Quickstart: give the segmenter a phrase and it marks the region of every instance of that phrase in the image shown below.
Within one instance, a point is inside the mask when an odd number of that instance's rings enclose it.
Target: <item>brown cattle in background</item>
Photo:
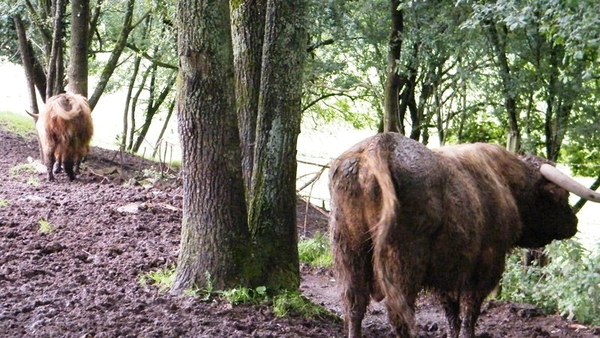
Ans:
[[[89,146],[93,133],[93,126],[90,108],[86,98],[78,94],[64,93],[51,97],[46,101],[45,108],[39,115],[35,116],[36,122],[36,128],[48,173],[48,181],[54,180],[53,169],[54,165],[58,162],[57,171],[60,170],[60,163],[71,181],[75,179],[75,172],[74,167],[79,165],[81,161],[89,152]]]
[[[572,237],[577,232],[577,219],[568,203],[569,190],[591,200],[600,201],[599,195],[558,172],[549,161],[535,156],[517,156],[496,145],[486,144],[473,144],[443,147],[437,150],[430,150],[420,143],[395,133],[382,133],[360,142],[331,163],[330,188],[332,208],[330,216],[330,230],[335,269],[341,286],[345,321],[350,338],[361,337],[361,323],[371,297],[378,302],[385,298],[390,322],[397,337],[414,337],[414,315],[416,298],[422,289],[427,289],[439,298],[449,323],[448,337],[475,337],[475,326],[482,302],[498,283],[504,270],[506,254],[514,247],[540,247],[554,240]]]

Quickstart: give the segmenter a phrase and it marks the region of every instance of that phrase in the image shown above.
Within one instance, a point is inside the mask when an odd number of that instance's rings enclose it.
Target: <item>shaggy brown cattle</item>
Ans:
[[[599,195],[561,174],[546,160],[533,156],[515,156],[499,146],[488,144],[474,144],[444,147],[433,151],[415,141],[395,133],[384,133],[369,138],[357,144],[332,162],[330,174],[331,211],[330,228],[335,267],[342,290],[345,321],[350,338],[361,337],[361,325],[370,297],[377,301],[385,298],[390,322],[397,337],[414,337],[414,307],[419,290],[427,289],[439,297],[449,323],[448,337],[475,337],[474,330],[483,300],[498,283],[504,270],[506,253],[515,247],[540,247],[556,239],[570,238],[577,232],[577,219],[568,203],[569,194],[565,187],[589,199],[600,201]]]
[[[59,170],[61,163],[71,182],[75,178],[74,166],[78,166],[81,161],[89,151],[89,144],[93,134],[93,125],[91,117],[91,111],[86,98],[79,94],[65,93],[50,97],[46,102],[45,108],[37,117],[36,128],[48,173],[48,181],[54,180],[53,167],[57,161]]]

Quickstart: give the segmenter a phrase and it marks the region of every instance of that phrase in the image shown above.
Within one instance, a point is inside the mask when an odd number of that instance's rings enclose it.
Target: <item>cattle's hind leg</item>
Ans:
[[[75,178],[74,168],[74,164],[72,160],[68,159],[70,160],[64,160],[63,163],[64,169],[69,178],[70,181],[73,181]]]
[[[343,306],[345,323],[349,338],[357,338],[361,337],[361,325],[368,305],[370,301],[370,285],[373,275],[371,261],[371,257],[366,249],[356,246],[350,246],[342,248],[343,254],[339,254],[334,255],[336,259],[336,268],[341,286],[341,295]]]
[[[475,325],[480,314],[481,306],[484,300],[488,293],[484,292],[474,291],[476,292],[468,292],[462,299],[462,305],[464,309],[464,312],[462,324],[461,338],[475,338]]]
[[[54,154],[54,150],[50,150],[52,151],[46,151],[47,155],[46,161],[47,175],[48,181],[53,181],[54,177],[53,168],[56,161],[56,158]]]
[[[414,321],[415,303],[417,292],[410,290],[404,290],[401,286],[391,292],[386,292],[386,304],[388,312],[388,317],[394,333],[397,338],[410,338],[414,337]]]
[[[344,291],[342,296],[343,298],[345,317],[345,322],[348,332],[348,338],[357,338],[361,337],[361,329],[362,321],[364,317],[369,300],[368,291],[363,287],[355,288],[357,287],[349,287]]]
[[[438,295],[440,302],[444,309],[446,316],[448,322],[449,328],[448,338],[458,338],[460,330],[461,323],[460,316],[460,305],[458,297],[453,297],[445,292],[440,292]]]

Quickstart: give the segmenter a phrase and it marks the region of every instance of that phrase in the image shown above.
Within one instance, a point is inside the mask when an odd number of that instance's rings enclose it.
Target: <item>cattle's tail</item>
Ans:
[[[375,156],[369,156],[370,161],[369,165],[373,168],[372,173],[381,190],[381,207],[379,220],[373,234],[374,262],[375,278],[382,294],[386,299],[390,322],[394,328],[396,335],[402,337],[413,336],[414,318],[414,312],[413,308],[414,300],[408,299],[402,285],[398,285],[397,281],[401,270],[399,258],[392,237],[392,230],[397,227],[399,203],[390,168],[390,154],[392,150],[380,149]]]
[[[374,178],[379,186],[381,195],[381,201],[380,216],[377,224],[374,229],[375,229],[374,234],[378,233],[380,228],[385,227],[395,219],[398,202],[389,166],[389,154],[387,150],[377,149],[372,153],[364,156],[364,164],[369,167],[369,172],[373,177],[362,177],[367,182],[363,183],[363,187],[367,189],[370,187],[365,187],[364,184],[369,182]]]

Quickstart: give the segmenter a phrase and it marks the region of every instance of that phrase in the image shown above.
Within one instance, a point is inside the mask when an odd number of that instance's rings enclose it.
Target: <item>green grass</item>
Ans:
[[[267,299],[267,291],[265,286],[261,286],[254,289],[248,288],[235,288],[228,290],[220,291],[217,293],[226,300],[232,304],[259,304],[264,303]]]
[[[26,183],[29,185],[35,186],[39,186],[40,182],[39,178],[35,177],[29,177]]]
[[[324,318],[324,317],[338,320],[340,318],[325,308],[312,302],[305,297],[298,291],[286,291],[273,297],[273,310],[276,316],[281,317],[292,315],[296,315],[307,318]]]
[[[39,230],[37,230],[41,233],[45,233],[45,234],[53,232],[56,230],[54,226],[49,222],[43,218],[38,221],[39,225]]]
[[[184,294],[189,297],[196,297],[203,301],[207,301],[216,296],[234,305],[243,304],[251,304],[255,305],[272,303],[273,311],[277,317],[282,317],[293,315],[302,316],[306,318],[324,317],[329,317],[333,319],[338,319],[340,318],[322,306],[313,303],[297,291],[283,291],[270,298],[266,286],[260,286],[253,289],[251,288],[240,287],[227,290],[214,290],[212,284],[212,279],[207,273],[207,286],[203,288],[199,288],[187,290]],[[140,285],[154,285],[159,287],[159,291],[163,292],[171,288],[175,282],[176,268],[172,265],[154,271],[142,274],[137,278]]]
[[[299,241],[298,245],[298,249],[300,262],[308,264],[311,266],[320,267],[328,267],[332,266],[333,258],[330,250],[327,236],[321,234],[317,234],[312,238],[304,239]]]
[[[25,115],[25,113],[21,114],[18,114],[10,112],[0,112],[0,127],[10,132],[18,135],[24,137],[30,137],[35,135],[35,127],[33,119],[29,116]]]
[[[151,284],[159,287],[159,291],[163,292],[171,288],[175,281],[175,268],[172,264],[171,266],[166,266],[158,270],[142,274],[139,277],[139,284],[144,285]]]
[[[22,175],[28,173],[36,173],[35,167],[30,163],[26,163],[22,164],[16,165],[10,168],[9,169],[9,173],[11,177],[21,176]]]

